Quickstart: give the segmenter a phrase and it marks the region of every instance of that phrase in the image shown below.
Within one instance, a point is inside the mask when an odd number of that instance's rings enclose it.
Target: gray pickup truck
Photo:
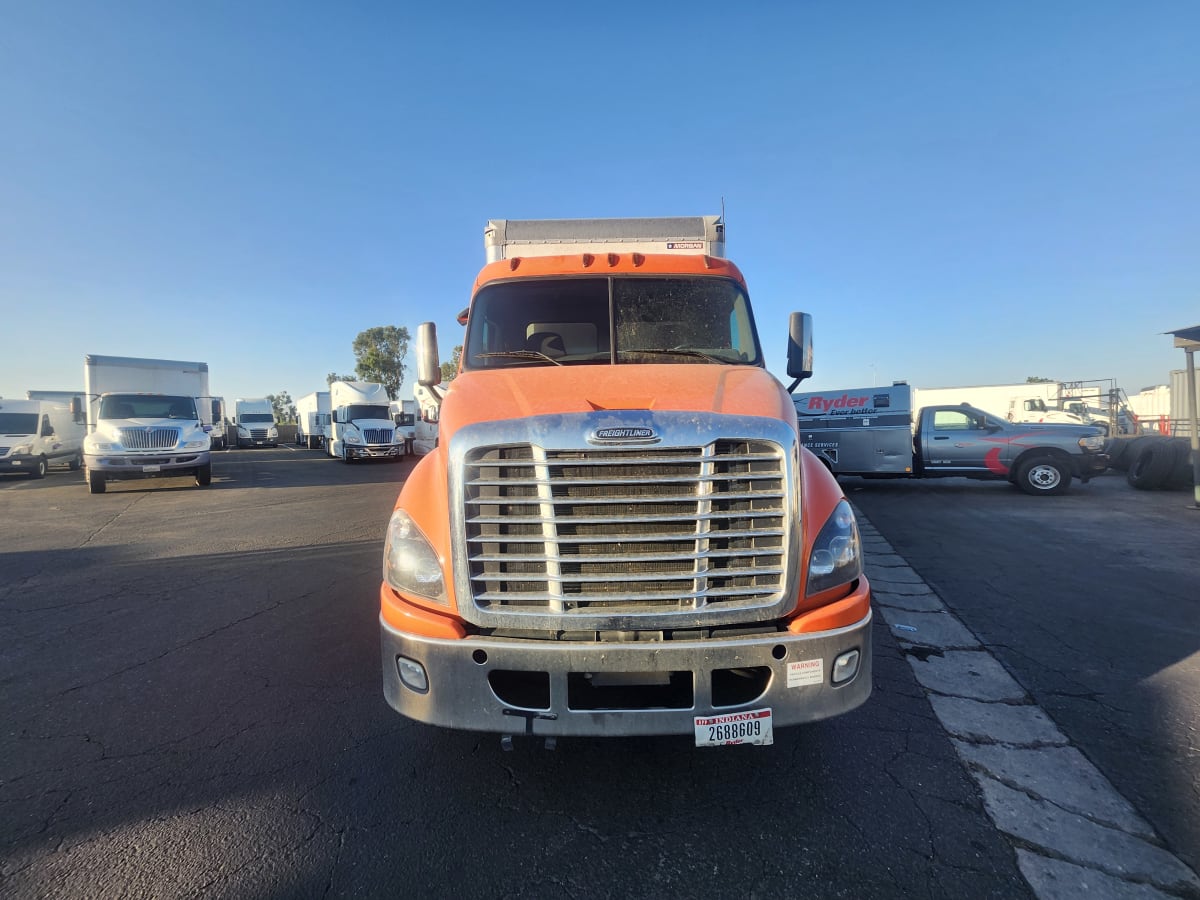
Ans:
[[[926,407],[917,412],[914,424],[910,386],[900,383],[891,386],[794,394],[802,442],[836,474],[881,478],[960,477],[1007,480],[1033,496],[1065,493],[1074,477],[1084,482],[1108,468],[1103,429],[1094,426],[1055,424],[1015,424],[967,405]]]

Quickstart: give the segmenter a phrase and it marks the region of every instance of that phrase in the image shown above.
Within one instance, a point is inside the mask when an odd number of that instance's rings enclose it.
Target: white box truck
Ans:
[[[208,363],[109,356],[90,354],[85,357],[84,388],[87,434],[83,442],[83,459],[90,493],[104,493],[108,481],[192,475],[198,487],[211,484],[210,437],[199,414],[199,406],[210,398]]]
[[[405,453],[403,437],[399,435],[390,415],[390,399],[383,384],[357,381],[335,381],[330,386],[331,417],[326,436],[326,450],[329,455],[348,463],[358,459],[385,458],[397,462]]]
[[[330,415],[330,391],[319,391],[302,396],[296,401],[297,419],[296,442],[297,446],[305,446],[309,449],[318,449],[323,445]]]
[[[274,408],[270,400],[263,398],[237,398],[235,402],[235,415],[234,419],[237,429],[237,448],[266,446],[277,447],[279,434],[275,422]]]
[[[0,399],[0,472],[22,473],[39,479],[46,475],[51,464],[65,464],[72,470],[78,470],[82,464],[82,445],[85,429],[81,419],[77,421],[68,403],[42,399],[10,400]]]
[[[415,400],[390,401],[390,416],[396,426],[398,437],[405,442],[406,452],[411,452],[416,438],[417,404]]]
[[[212,450],[223,450],[228,448],[227,429],[229,424],[226,414],[225,400],[221,397],[200,398],[199,405],[199,412],[203,423],[210,434],[211,446]]]
[[[415,431],[414,451],[421,456],[431,452],[437,447],[440,406],[445,396],[447,385],[425,385],[418,383],[414,388],[414,400],[418,409]]]

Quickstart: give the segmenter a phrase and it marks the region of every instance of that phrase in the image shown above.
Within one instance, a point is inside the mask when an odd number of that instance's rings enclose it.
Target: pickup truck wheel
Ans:
[[[196,468],[195,479],[197,486],[203,487],[211,484],[212,473],[211,472],[211,462]]]
[[[1055,495],[1064,493],[1070,485],[1071,475],[1065,464],[1051,456],[1040,456],[1031,459],[1022,464],[1018,472],[1017,483],[1021,490],[1032,495]]]
[[[105,493],[106,487],[106,481],[102,473],[92,470],[88,470],[86,474],[89,491],[92,494],[101,494]]]

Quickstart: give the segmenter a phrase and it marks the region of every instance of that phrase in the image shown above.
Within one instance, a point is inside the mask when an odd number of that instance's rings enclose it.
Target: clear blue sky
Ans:
[[[214,392],[230,397],[324,389],[326,373],[353,371],[352,338],[366,327],[437,321],[445,356],[462,333],[453,321],[483,260],[482,231],[487,219],[717,214],[725,201],[729,254],[746,273],[771,369],[783,378],[787,312],[808,311],[815,316],[817,389],[905,380],[924,387],[1020,381],[1031,375],[1065,379],[1116,378],[1129,393],[1166,379],[1185,359],[1160,332],[1200,322],[1200,2],[831,3],[656,3],[429,5],[383,2],[0,2],[0,396],[81,387],[85,353],[208,361]]]

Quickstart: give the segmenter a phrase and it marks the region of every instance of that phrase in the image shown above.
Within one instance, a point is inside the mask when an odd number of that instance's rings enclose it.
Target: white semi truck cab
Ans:
[[[391,419],[390,399],[384,386],[379,383],[352,381],[337,381],[330,385],[331,416],[326,435],[326,447],[329,455],[348,463],[358,459],[385,458],[397,462],[405,453],[404,438]]]
[[[235,402],[235,419],[237,430],[237,444],[239,448],[254,446],[265,446],[274,447],[278,445],[279,434],[275,422],[274,408],[270,400],[263,398],[238,398]]]

